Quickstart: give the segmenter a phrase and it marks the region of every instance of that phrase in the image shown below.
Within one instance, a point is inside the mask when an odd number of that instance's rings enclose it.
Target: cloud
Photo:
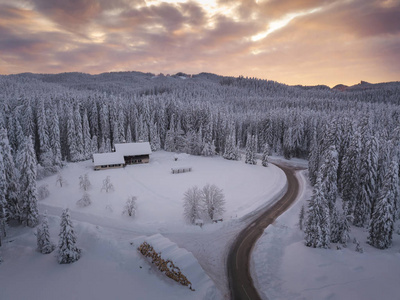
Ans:
[[[284,1],[272,0],[218,0],[220,7],[211,11],[199,0],[170,4],[161,2],[148,6],[144,0],[133,1],[79,0],[66,1],[56,0],[15,0],[14,4],[0,4],[0,50],[2,54],[3,66],[0,72],[11,73],[28,71],[35,72],[54,72],[79,71],[95,73],[120,70],[172,73],[179,71],[194,73],[206,71],[229,75],[247,75],[277,80],[291,84],[322,83],[333,85],[338,82],[355,83],[363,76],[363,80],[379,81],[386,80],[399,80],[400,42],[400,4],[398,0],[375,1],[369,0],[337,1],[303,0]],[[273,27],[271,22],[281,20],[292,15],[289,21],[258,41],[250,38]]]

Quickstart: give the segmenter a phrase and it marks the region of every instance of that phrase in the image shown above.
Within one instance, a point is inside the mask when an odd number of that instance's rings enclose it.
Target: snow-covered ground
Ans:
[[[380,299],[399,299],[400,265],[400,235],[395,233],[393,237],[393,246],[386,250],[379,250],[366,243],[368,232],[364,229],[352,227],[351,238],[347,248],[336,250],[336,245],[332,243],[331,250],[309,248],[304,245],[303,233],[298,229],[298,216],[302,204],[306,205],[312,194],[311,188],[307,186],[305,176],[303,173],[298,175],[302,184],[302,192],[299,200],[272,225],[267,228],[255,247],[252,257],[252,275],[255,280],[257,288],[260,292],[262,297],[272,299],[359,299],[367,300]],[[364,253],[355,252],[354,236],[363,247]]]
[[[82,250],[82,258],[71,265],[58,265],[55,252],[46,256],[36,251],[35,229],[19,227],[10,227],[1,251],[4,261],[0,266],[1,299],[123,299],[129,297],[136,299],[215,299],[228,298],[225,268],[225,259],[229,245],[236,235],[248,222],[248,216],[279,195],[286,186],[285,174],[272,164],[266,169],[259,164],[254,166],[235,161],[227,161],[220,157],[208,158],[179,154],[178,161],[174,161],[174,154],[162,151],[152,153],[150,164],[128,166],[123,169],[93,171],[91,161],[69,164],[60,172],[66,183],[61,187],[56,185],[57,175],[38,181],[38,186],[47,184],[51,196],[39,202],[40,212],[48,210],[51,239],[57,244],[61,211],[68,206],[77,233],[78,245]],[[215,184],[223,190],[226,200],[226,211],[223,216],[224,221],[217,224],[207,224],[201,228],[185,224],[183,217],[183,194],[190,187],[197,185],[202,188],[206,183]],[[164,276],[136,250],[140,241],[148,239],[157,245],[156,250],[164,253],[179,266],[195,288],[194,292]],[[92,186],[89,192],[92,202],[89,207],[81,208],[75,204],[84,194],[79,188],[79,176],[87,173]],[[129,195],[137,196],[137,214],[134,219],[122,214],[123,207]],[[103,181],[108,175],[116,190],[108,193],[101,191]],[[177,166],[193,167],[191,172],[180,174],[171,174],[171,168]],[[21,281],[25,287],[20,288]]]

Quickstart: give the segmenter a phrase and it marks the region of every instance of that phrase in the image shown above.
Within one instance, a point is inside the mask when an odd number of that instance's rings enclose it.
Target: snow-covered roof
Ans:
[[[119,153],[115,152],[110,152],[112,153],[99,153],[93,154],[94,167],[95,166],[109,165],[116,164],[124,164],[125,162],[123,155]]]
[[[132,156],[143,155],[147,155],[152,153],[149,142],[139,142],[137,143],[131,143],[115,144],[115,152],[118,153],[123,156]]]

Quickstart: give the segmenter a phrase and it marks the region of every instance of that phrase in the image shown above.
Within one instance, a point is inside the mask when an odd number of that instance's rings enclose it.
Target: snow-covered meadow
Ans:
[[[298,224],[301,205],[307,206],[307,200],[312,196],[312,189],[307,185],[304,172],[298,174],[302,187],[302,191],[297,201],[289,210],[279,217],[275,223],[267,228],[262,236],[257,242],[252,255],[252,275],[256,286],[263,298],[274,299],[362,299],[366,300],[381,299],[399,299],[398,283],[400,279],[400,235],[394,232],[392,248],[384,250],[379,250],[366,243],[368,234],[367,229],[352,226],[350,234],[351,239],[348,243],[348,247],[336,250],[337,244],[332,244],[331,249],[309,248],[304,245],[304,233],[299,230]],[[359,241],[364,251],[360,253],[355,251],[356,246],[353,242],[354,237]]]
[[[55,253],[44,255],[36,251],[35,228],[11,227],[2,249],[3,262],[1,266],[0,281],[7,284],[0,290],[5,299],[51,299],[124,299],[131,296],[138,299],[220,299],[228,296],[225,278],[225,258],[230,242],[246,223],[246,216],[276,197],[286,185],[285,174],[271,163],[268,168],[246,164],[242,161],[229,161],[219,157],[205,158],[180,153],[176,162],[173,153],[161,151],[152,154],[149,164],[128,166],[122,169],[94,171],[91,162],[69,163],[60,173],[65,182],[61,188],[57,183],[57,175],[46,178],[38,182],[38,186],[47,185],[50,192],[50,196],[38,202],[40,212],[48,211],[51,237],[54,243],[58,242],[60,216],[63,208],[70,208],[77,235],[77,244],[82,250],[82,258],[71,265],[58,265]],[[186,224],[183,218],[183,193],[194,185],[201,187],[208,183],[215,184],[223,190],[226,201],[226,211],[223,216],[224,221],[216,224],[205,224],[203,228]],[[195,293],[166,277],[138,253],[136,249],[142,240],[150,240],[158,251],[164,253],[179,266],[195,288]],[[92,204],[83,208],[75,205],[84,193],[79,187],[79,176],[88,174],[91,185],[89,192]],[[137,214],[134,218],[121,214],[126,201],[130,195],[137,196]],[[103,180],[109,175],[115,191],[107,193],[101,190]],[[172,175],[171,168],[176,166],[191,167],[191,172]],[[28,282],[29,287],[17,290],[15,282]]]

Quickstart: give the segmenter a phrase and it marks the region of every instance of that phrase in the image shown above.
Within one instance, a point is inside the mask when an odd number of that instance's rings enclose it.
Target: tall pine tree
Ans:
[[[20,219],[24,226],[35,227],[38,223],[38,217],[39,217],[37,205],[36,175],[36,161],[35,154],[31,138],[30,136],[26,137],[25,141],[18,157],[18,161],[20,177],[20,206],[21,210]]]
[[[61,264],[67,264],[72,263],[79,260],[81,251],[77,246],[76,243],[77,240],[73,224],[71,220],[69,209],[68,208],[63,211],[61,218],[58,251],[58,262]]]

